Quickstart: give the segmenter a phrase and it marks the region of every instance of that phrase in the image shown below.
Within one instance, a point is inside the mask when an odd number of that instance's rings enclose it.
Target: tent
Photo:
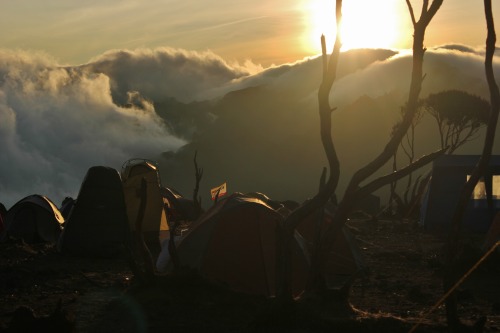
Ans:
[[[344,226],[341,232],[334,241],[327,260],[325,274],[327,287],[331,289],[339,289],[349,282],[355,277],[364,271],[366,267],[361,251],[354,237],[347,227]],[[318,213],[313,213],[298,224],[297,230],[304,238],[308,247],[309,254],[313,252],[313,248],[317,225],[318,225],[321,218],[320,232],[323,232],[332,222],[332,216],[327,209],[321,217]]]
[[[158,168],[151,161],[139,159],[133,159],[128,161],[123,165],[121,173],[124,194],[129,224],[131,231],[135,232],[135,225],[139,211],[141,200],[140,192],[142,179],[146,179],[147,185],[146,202],[145,211],[142,228],[145,242],[155,259],[160,252],[160,240],[168,237],[168,226],[163,197],[160,191],[161,187]]]
[[[441,155],[433,163],[431,180],[424,198],[421,211],[421,222],[426,230],[438,233],[446,233],[450,223],[463,186],[472,172],[479,159],[479,155]],[[478,183],[467,207],[463,220],[464,229],[470,232],[487,232],[495,215],[500,209],[500,155],[493,155],[491,159],[484,179]]]
[[[74,205],[75,201],[74,199],[70,197],[66,197],[63,201],[59,209],[64,218],[67,219]]]
[[[25,197],[12,206],[6,213],[4,222],[5,228],[4,237],[8,236],[21,239],[28,243],[41,242],[57,242],[61,231],[61,226],[65,221],[55,204],[48,198],[44,196],[35,194]]]
[[[240,194],[234,194],[221,200],[198,219],[187,234],[179,242],[177,248],[179,260],[182,265],[194,268],[210,280],[222,283],[234,290],[251,294],[274,296],[276,292],[276,232],[278,224],[282,219],[281,215],[259,199],[246,197]],[[292,286],[294,292],[297,296],[305,287],[309,264],[305,248],[300,236],[296,234],[292,265],[294,270]],[[158,271],[165,271],[171,268],[172,264],[160,259],[166,255],[166,246],[157,265]]]
[[[262,201],[274,209],[277,210],[285,206],[281,203],[277,201],[273,200],[263,193],[259,192],[248,192],[250,193],[245,193],[245,196],[258,199]]]
[[[491,247],[496,246],[496,242],[500,242],[500,210],[496,215],[487,233],[486,234],[485,240],[483,246],[483,250],[486,251],[490,249]],[[500,252],[500,244],[498,247],[498,251]]]
[[[60,252],[78,255],[95,256],[109,256],[123,253],[124,247],[130,239],[130,235],[121,180],[118,171],[112,168],[103,166],[94,166],[89,169],[83,181],[75,203],[66,223],[58,244]]]
[[[0,205],[0,240],[2,235],[2,234],[4,230],[4,222],[3,222],[5,215],[7,211],[5,207],[1,202]]]
[[[197,208],[194,201],[190,199],[185,198],[178,192],[174,189],[166,187],[162,187],[161,192],[166,201],[167,201],[169,212],[167,215],[171,218],[178,221],[193,221],[197,219],[200,213]]]

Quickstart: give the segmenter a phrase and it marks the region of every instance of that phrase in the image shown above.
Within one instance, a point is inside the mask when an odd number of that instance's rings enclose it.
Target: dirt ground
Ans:
[[[446,332],[443,306],[433,307],[442,296],[441,281],[441,256],[443,243],[439,238],[425,233],[415,224],[398,221],[370,221],[354,220],[349,223],[362,251],[368,269],[366,275],[358,278],[352,286],[350,301],[356,312],[349,317],[337,317],[334,310],[318,311],[299,303],[287,309],[277,305],[274,300],[235,293],[213,284],[194,274],[164,277],[157,282],[146,285],[139,283],[134,277],[126,259],[80,258],[65,256],[57,252],[54,246],[46,244],[27,245],[18,240],[0,244],[0,332],[201,332],[407,332],[417,323],[421,323],[416,332]],[[500,332],[500,261],[497,253],[483,263],[459,288],[460,316],[465,323],[472,323],[486,315],[485,332]],[[464,266],[471,266],[481,255],[476,246],[481,239],[471,239],[471,254]]]

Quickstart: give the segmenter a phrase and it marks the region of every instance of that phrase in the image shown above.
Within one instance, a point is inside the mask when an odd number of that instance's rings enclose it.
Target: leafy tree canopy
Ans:
[[[430,115],[436,119],[440,135],[442,148],[448,147],[448,153],[452,154],[455,150],[466,142],[472,140],[479,129],[487,123],[489,118],[490,106],[489,102],[478,96],[459,90],[448,90],[432,94],[422,101],[422,106]]]
[[[457,90],[449,90],[429,95],[424,101],[424,108],[434,116],[438,116],[448,124],[446,125],[463,125],[469,122],[474,126],[479,126],[484,124],[488,121],[490,106],[489,102],[479,96],[473,95],[463,91]]]

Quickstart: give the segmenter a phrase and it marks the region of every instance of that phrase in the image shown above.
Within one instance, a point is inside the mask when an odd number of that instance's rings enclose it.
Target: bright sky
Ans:
[[[64,63],[77,65],[85,62],[107,50],[121,48],[133,49],[143,47],[151,48],[163,46],[201,51],[210,50],[230,61],[235,60],[241,62],[249,59],[264,66],[297,60],[320,52],[319,36],[324,32],[330,42],[333,38],[334,20],[334,0],[214,0],[208,1],[186,0],[2,0],[0,14],[0,48],[42,50]],[[344,0],[344,47],[378,47],[407,48],[411,46],[411,24],[405,0]],[[446,0],[428,30],[426,37],[427,46],[453,42],[475,46],[484,45],[485,27],[482,1],[460,0]],[[494,12],[500,27],[500,7],[494,2]],[[422,1],[412,0],[413,5],[418,15]]]

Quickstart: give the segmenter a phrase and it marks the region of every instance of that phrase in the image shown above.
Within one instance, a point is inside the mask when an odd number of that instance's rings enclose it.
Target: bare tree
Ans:
[[[320,245],[321,249],[317,263],[316,274],[313,278],[316,282],[311,286],[315,289],[324,288],[323,273],[327,255],[332,246],[334,240],[345,223],[355,203],[363,197],[377,189],[410,173],[433,160],[437,155],[442,154],[443,150],[423,157],[408,166],[397,171],[369,182],[365,185],[361,185],[364,182],[390,160],[413,122],[418,109],[418,101],[423,79],[423,61],[425,50],[423,45],[426,28],[442,4],[443,0],[434,0],[430,5],[428,1],[423,1],[420,17],[417,21],[411,4],[409,0],[407,2],[414,28],[413,53],[413,64],[409,94],[405,112],[400,124],[396,129],[383,150],[376,158],[356,172],[351,179],[334,216],[334,221],[325,232]]]
[[[426,28],[442,4],[443,0],[423,1],[420,17],[417,22],[411,3],[407,0],[408,6],[414,29],[412,74],[406,111],[400,124],[394,131],[389,141],[381,153],[372,161],[357,171],[352,177],[333,217],[334,222],[329,227],[321,238],[317,253],[312,259],[311,277],[307,292],[323,295],[326,288],[325,278],[324,274],[326,259],[334,241],[347,220],[349,214],[358,200],[381,187],[405,176],[434,159],[438,155],[443,153],[443,150],[423,157],[408,166],[388,175],[373,180],[364,185],[361,184],[388,162],[394,154],[413,121],[418,108],[418,101],[423,79],[422,68],[425,49],[423,45]],[[320,118],[320,130],[322,143],[329,163],[330,170],[328,179],[317,195],[292,212],[284,222],[279,244],[278,265],[278,273],[283,277],[279,292],[279,296],[286,300],[290,300],[292,296],[290,284],[291,249],[290,245],[294,230],[303,219],[323,207],[328,200],[334,195],[340,177],[340,165],[333,142],[331,133],[332,109],[329,99],[330,92],[336,77],[337,67],[341,44],[340,36],[342,0],[336,0],[336,13],[337,33],[331,57],[327,56],[324,35],[322,39],[323,78],[318,91],[318,103]]]
[[[495,49],[496,36],[492,11],[491,0],[484,0],[485,18],[487,26],[486,51],[485,58],[485,72],[490,94],[490,102],[491,106],[482,153],[478,163],[474,169],[470,177],[462,189],[454,214],[451,221],[451,228],[446,249],[446,257],[447,261],[443,281],[443,287],[446,292],[452,288],[460,276],[456,266],[461,254],[461,239],[462,219],[464,215],[467,204],[476,185],[480,178],[484,175],[489,163],[491,157],[500,108],[500,93],[494,75],[492,62]],[[462,326],[458,314],[456,293],[453,291],[446,301],[446,309],[447,321],[451,332],[459,332]]]
[[[197,158],[197,151],[195,151],[194,159],[193,159],[195,171],[195,186],[193,192],[193,200],[196,217],[199,217],[203,211],[201,203],[201,196],[198,195],[199,191],[199,187],[201,180],[203,176],[203,168],[198,167]]]
[[[318,95],[318,101],[320,120],[320,130],[321,140],[329,163],[330,171],[328,179],[324,185],[320,187],[318,194],[310,200],[306,202],[292,212],[283,223],[283,229],[278,244],[278,275],[282,285],[278,285],[278,296],[287,301],[292,300],[291,277],[291,247],[293,234],[298,224],[308,216],[322,207],[334,193],[338,183],[340,172],[340,165],[332,139],[331,116],[333,110],[328,99],[337,74],[337,68],[341,45],[340,31],[342,15],[342,0],[336,0],[336,16],[337,32],[333,50],[330,56],[327,55],[325,37],[321,36],[323,71],[322,81],[319,88]]]
[[[413,180],[413,173],[410,173],[407,178],[405,187],[401,196],[396,191],[396,189],[398,182],[392,182],[390,185],[390,191],[389,204],[391,208],[395,202],[397,208],[397,212],[402,216],[405,217],[411,214],[412,207],[418,196],[417,191],[421,183],[421,176],[417,177],[416,181]],[[419,107],[416,112],[415,116],[407,132],[393,156],[393,163],[392,168],[394,172],[398,170],[397,161],[399,151],[401,151],[406,158],[409,164],[413,163],[416,157],[416,149],[415,151],[416,143],[416,129],[423,116],[422,109]],[[401,117],[403,118],[406,112],[406,105],[401,108]],[[398,123],[393,127],[393,131],[398,129],[397,128],[401,125]]]

